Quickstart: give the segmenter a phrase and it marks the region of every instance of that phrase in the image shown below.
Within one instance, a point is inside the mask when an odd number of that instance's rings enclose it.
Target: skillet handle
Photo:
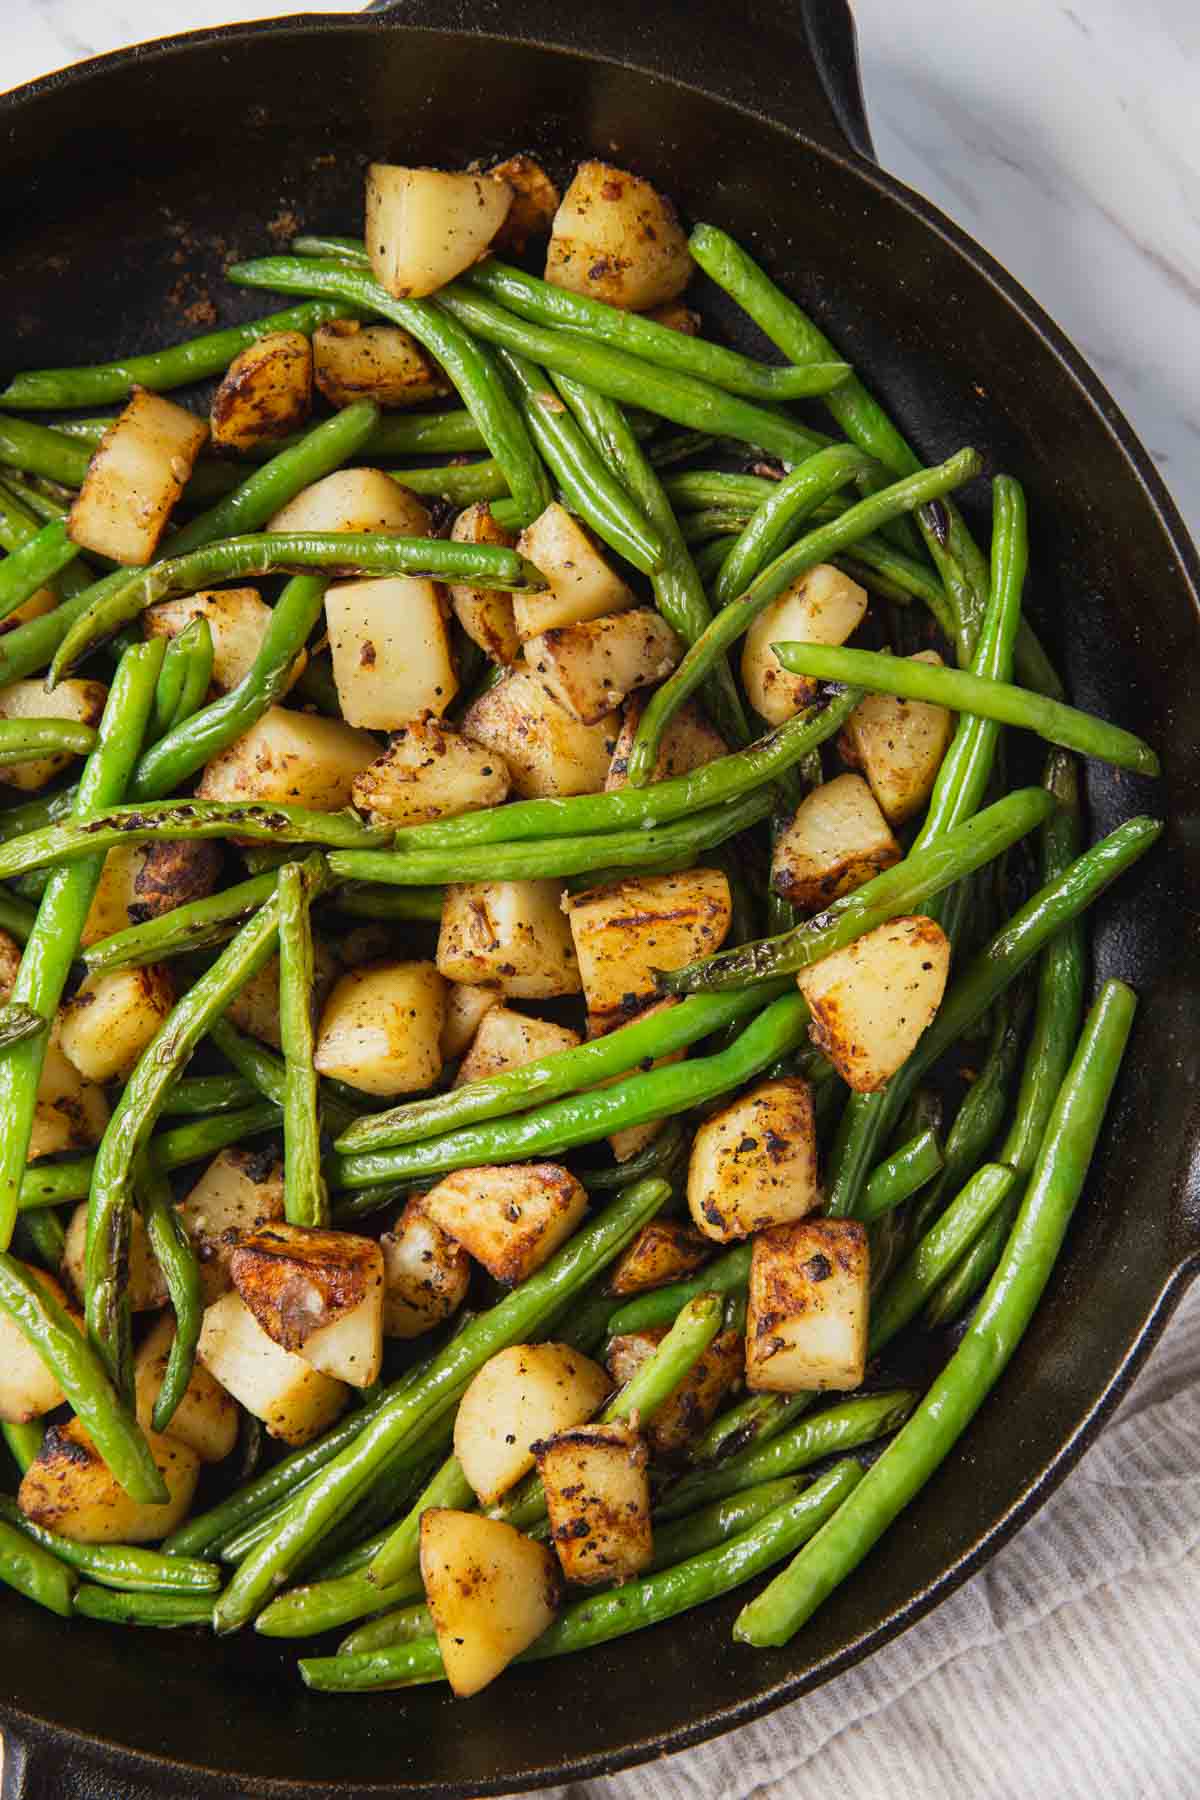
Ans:
[[[687,6],[655,7],[644,0],[605,0],[601,6],[565,6],[562,0],[421,0],[371,0],[365,10],[407,26],[430,30],[514,37],[628,65],[691,84],[785,124],[834,153],[875,161],[862,94],[854,24],[848,0],[792,0],[789,7],[767,0],[688,0]]]

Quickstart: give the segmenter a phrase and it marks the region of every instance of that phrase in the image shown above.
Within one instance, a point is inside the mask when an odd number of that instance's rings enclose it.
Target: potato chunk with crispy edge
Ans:
[[[859,1221],[846,1219],[808,1219],[766,1230],[755,1237],[752,1253],[746,1344],[746,1380],[752,1390],[792,1393],[825,1389],[848,1390],[860,1385],[865,1371],[869,1301],[869,1253],[866,1229]]]

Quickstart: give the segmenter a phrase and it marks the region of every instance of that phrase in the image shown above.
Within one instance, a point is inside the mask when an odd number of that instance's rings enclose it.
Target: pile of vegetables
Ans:
[[[970,447],[927,468],[811,320],[718,228],[683,230],[669,201],[628,171],[587,161],[561,196],[543,167],[521,155],[487,171],[370,168],[363,239],[309,236],[228,276],[295,299],[284,311],[144,357],[16,375],[0,397],[0,722],[0,1017],[0,1418],[20,1489],[0,1499],[0,1580],[63,1616],[305,1638],[351,1626],[336,1652],[300,1662],[310,1687],[343,1692],[439,1680],[470,1696],[513,1662],[588,1648],[775,1572],[738,1614],[739,1641],[783,1645],[848,1575],[954,1446],[1010,1359],[1049,1279],[1082,1189],[1133,1020],[1134,994],[1114,979],[1087,1001],[1084,912],[1160,835],[1143,815],[1084,847],[1079,757],[1157,775],[1149,745],[1071,705],[1022,608],[1030,546],[1020,485],[997,474],[986,555],[951,496],[982,472]],[[706,339],[684,293],[698,272],[742,309],[777,355],[768,363]],[[910,1327],[954,1326],[925,1392],[889,1381],[887,1348]],[[215,376],[207,413],[166,393]]]

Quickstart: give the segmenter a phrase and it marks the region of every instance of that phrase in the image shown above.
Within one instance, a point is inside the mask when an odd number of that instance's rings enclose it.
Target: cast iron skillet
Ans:
[[[692,217],[715,220],[748,244],[821,320],[932,460],[970,441],[1027,484],[1035,530],[1032,610],[1063,664],[1074,698],[1147,735],[1161,750],[1169,776],[1158,791],[1112,771],[1088,771],[1095,831],[1144,806],[1169,812],[1170,841],[1098,911],[1095,966],[1135,981],[1144,1003],[1128,1065],[1068,1251],[1025,1344],[961,1447],[858,1574],[786,1650],[755,1654],[730,1644],[734,1599],[597,1652],[512,1675],[463,1706],[436,1690],[356,1699],[309,1697],[294,1674],[295,1647],[62,1622],[4,1598],[0,1717],[10,1736],[3,1798],[342,1792],[456,1797],[525,1789],[610,1771],[736,1726],[828,1679],[904,1628],[974,1570],[1026,1519],[1078,1458],[1144,1358],[1200,1260],[1198,759],[1195,695],[1200,568],[1170,499],[1111,399],[1055,327],[1005,273],[946,220],[873,167],[843,0],[811,0],[785,32],[773,6],[752,19],[725,0],[698,0],[657,16],[644,0],[611,0],[583,9],[561,0],[407,0],[384,18],[301,18],[192,35],[103,58],[0,99],[4,368],[89,359],[187,334],[183,311],[213,291],[225,319],[263,310],[264,296],[230,297],[218,277],[230,251],[253,254],[300,222],[343,230],[357,218],[366,157],[445,163],[518,148],[610,154],[659,182]]]

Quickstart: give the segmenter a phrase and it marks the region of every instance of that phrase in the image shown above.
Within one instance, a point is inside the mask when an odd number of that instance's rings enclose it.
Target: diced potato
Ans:
[[[478,588],[465,583],[451,583],[449,589],[452,609],[465,634],[497,663],[510,664],[517,658],[520,649],[511,594],[498,590]],[[451,530],[451,542],[494,545],[506,548],[516,547],[517,535],[496,523],[487,502],[478,502],[458,513]]]
[[[21,949],[16,939],[7,932],[0,929],[0,1003],[8,1000],[19,970],[21,958]]]
[[[582,724],[546,692],[533,674],[517,667],[472,703],[462,720],[463,734],[501,757],[509,770],[513,789],[519,798],[561,797],[602,791],[619,729],[619,717],[614,711],[593,724]]]
[[[435,966],[425,961],[379,963],[351,970],[339,978],[322,1010],[313,1065],[323,1075],[333,1076],[365,1092],[389,1097],[430,1088],[437,1081],[442,1066],[440,1039],[445,1017],[445,982]]]
[[[170,1496],[164,1505],[132,1501],[112,1475],[79,1418],[73,1418],[63,1427],[50,1427],[40,1452],[23,1477],[17,1497],[21,1512],[34,1523],[79,1543],[117,1543],[136,1544],[159,1540],[175,1530],[188,1513],[199,1476],[200,1462],[195,1452],[173,1436],[146,1433],[151,1452]]]
[[[694,1137],[688,1172],[688,1203],[695,1225],[706,1237],[722,1243],[748,1235],[758,1229],[803,1217],[821,1205],[822,1197],[818,1177],[816,1130],[811,1089],[800,1077],[786,1077],[762,1082],[704,1121]]]
[[[557,1563],[551,1551],[503,1522],[476,1514],[441,1508],[427,1508],[420,1517],[420,1570],[446,1675],[456,1697],[466,1698],[480,1691],[552,1624],[561,1600],[561,1587]]]
[[[385,752],[354,780],[353,804],[374,823],[407,827],[501,804],[509,794],[509,774],[502,757],[432,717],[415,718],[394,733]]]
[[[488,1078],[578,1045],[581,1040],[577,1032],[553,1022],[526,1015],[501,1005],[488,1010],[480,1022],[470,1049],[462,1062],[455,1081],[456,1086]]]
[[[44,616],[55,609],[59,603],[59,596],[51,587],[42,587],[8,614],[0,622],[0,637],[35,618]]]
[[[901,823],[925,807],[955,728],[955,715],[938,705],[881,694],[869,694],[856,706],[838,739],[838,747],[845,760],[863,772],[881,809],[893,825]],[[942,666],[942,658],[934,651],[923,651],[910,659]]]
[[[128,907],[129,923],[139,923],[209,895],[216,886],[224,862],[221,844],[208,840],[162,839],[144,847],[144,854],[134,873],[133,898]]]
[[[628,611],[549,630],[527,641],[523,650],[527,666],[536,674],[544,689],[582,723],[593,725],[621,704],[632,690],[660,682],[674,669],[684,651],[680,640],[658,613],[648,607]]]
[[[229,1265],[234,1287],[272,1342],[298,1354],[318,1372],[356,1387],[366,1387],[378,1377],[382,1360],[384,1273],[383,1255],[376,1240],[351,1233],[279,1223],[263,1226],[241,1238],[232,1251]]]
[[[775,844],[770,878],[775,891],[802,910],[817,911],[898,862],[903,854],[866,782],[858,775],[848,773],[816,787],[808,794]]]
[[[109,1121],[109,1108],[102,1088],[84,1079],[63,1052],[60,1043],[60,1024],[56,1018],[46,1046],[38,1088],[27,1160],[31,1162],[63,1151],[87,1149],[99,1142]]]
[[[755,1236],[752,1252],[746,1342],[746,1382],[751,1390],[791,1393],[827,1389],[847,1390],[859,1386],[865,1373],[869,1300],[869,1250],[866,1230],[860,1222],[847,1219],[809,1219],[768,1229]]]
[[[559,191],[539,163],[527,154],[517,154],[494,165],[488,172],[492,178],[506,182],[513,191],[513,198],[508,212],[493,240],[492,250],[522,256],[530,239],[548,235],[561,200]]]
[[[350,803],[355,778],[379,755],[378,740],[337,720],[271,706],[246,733],[206,765],[197,788],[198,798],[292,803],[318,810],[336,811]]]
[[[277,954],[243,985],[227,1009],[227,1018],[240,1030],[279,1050],[281,1046],[279,984],[279,959]],[[311,990],[314,1008],[319,1012],[342,970],[342,963],[323,938],[313,933],[313,974]]]
[[[317,1370],[305,1358],[277,1345],[261,1328],[238,1292],[230,1291],[206,1308],[197,1351],[199,1360],[217,1380],[246,1410],[263,1422],[268,1434],[294,1447],[308,1442],[332,1424],[343,1410],[351,1389]]]
[[[480,1023],[490,1009],[503,1003],[500,987],[451,980],[447,985],[445,1018],[440,1045],[443,1062],[451,1062],[463,1055],[472,1041]]]
[[[233,1451],[238,1437],[238,1409],[233,1399],[201,1364],[195,1363],[185,1392],[170,1421],[169,1436],[191,1448],[203,1463],[219,1463]],[[158,1321],[137,1351],[134,1370],[137,1417],[144,1428],[148,1427],[165,1376],[176,1330],[175,1318],[168,1312]]]
[[[615,1296],[635,1294],[684,1279],[702,1267],[711,1257],[711,1247],[704,1237],[681,1221],[670,1219],[655,1219],[642,1228],[613,1266],[606,1291]]]
[[[449,980],[469,984],[494,983],[504,996],[536,1000],[580,992],[581,982],[569,924],[561,909],[561,884],[551,880],[454,884],[447,888],[436,955],[438,969]]]
[[[684,232],[671,202],[648,182],[610,164],[589,159],[579,165],[554,219],[545,272],[546,281],[626,309],[645,310],[676,299],[689,282],[693,267]]]
[[[404,1339],[414,1338],[442,1323],[456,1311],[466,1298],[471,1276],[470,1258],[460,1245],[426,1215],[417,1195],[408,1201],[391,1231],[383,1233],[379,1241],[384,1263],[384,1335]]]
[[[93,726],[99,723],[107,697],[107,687],[95,680],[70,678],[63,681],[51,692],[47,692],[42,679],[19,680],[0,689],[0,719],[24,720],[41,719],[67,720]],[[63,752],[0,767],[0,782],[26,792],[33,792],[46,786],[58,773],[72,764],[74,755]]]
[[[624,1128],[609,1135],[608,1141],[617,1161],[624,1162],[637,1155],[656,1138],[667,1121],[664,1117],[643,1124]],[[632,1022],[622,1014],[589,1015],[587,1029],[588,1040],[602,1035],[622,1024]],[[656,1069],[685,1059],[687,1051],[682,1048],[640,1067]],[[645,1008],[636,1016],[644,1018],[679,1004],[677,999],[669,996]],[[627,1074],[619,1074],[597,1085],[602,1087],[614,1085],[627,1078]]]
[[[247,451],[298,430],[308,418],[312,405],[313,353],[308,336],[295,330],[270,333],[247,346],[234,358],[213,397],[210,410],[210,430],[213,443],[221,449]]]
[[[426,713],[441,714],[455,697],[459,687],[440,587],[433,581],[401,576],[336,583],[326,590],[325,605],[335,685],[342,714],[348,725],[390,731]]]
[[[166,966],[154,964],[89,975],[62,1009],[60,1039],[63,1052],[86,1079],[99,1083],[126,1077],[172,1011],[175,999],[174,983]]]
[[[741,666],[742,679],[750,704],[770,724],[779,725],[813,702],[819,685],[808,677],[791,674],[782,667],[770,646],[786,640],[840,646],[857,628],[867,610],[867,591],[832,565],[820,564],[807,571],[788,587],[754,619],[745,637]]]
[[[728,746],[697,706],[688,701],[675,715],[664,731],[650,780],[657,782],[688,773],[728,753]],[[625,702],[620,733],[605,784],[605,791],[613,791],[626,785],[629,758],[649,696],[636,691]]]
[[[157,1311],[168,1303],[167,1288],[139,1214],[134,1211],[131,1221],[128,1267],[125,1289],[131,1310],[135,1312]],[[80,1302],[84,1299],[86,1258],[87,1202],[81,1202],[75,1209],[68,1224],[63,1253],[63,1273]]]
[[[692,1438],[701,1435],[713,1418],[729,1390],[742,1378],[744,1355],[743,1339],[736,1330],[728,1329],[718,1334],[643,1431],[654,1458],[671,1458],[686,1448]],[[607,1364],[615,1380],[624,1387],[640,1367],[656,1350],[667,1332],[666,1326],[615,1336],[608,1346]]]
[[[146,609],[141,618],[144,636],[173,638],[195,619],[205,617],[210,627],[213,643],[213,686],[226,693],[241,682],[256,661],[271,619],[272,609],[265,604],[254,587],[212,590],[160,602]],[[300,650],[292,667],[287,685],[295,683],[307,663],[307,652]]]
[[[408,333],[396,325],[364,325],[353,319],[337,319],[320,326],[312,336],[315,384],[332,406],[339,409],[366,398],[385,408],[406,408],[448,393],[449,385],[441,371]]]
[[[257,1151],[225,1149],[213,1159],[177,1209],[196,1251],[205,1303],[210,1305],[231,1289],[230,1258],[238,1238],[284,1218],[283,1167],[273,1148]]]
[[[81,944],[86,948],[117,932],[127,929],[132,922],[129,910],[135,899],[135,883],[147,853],[147,846],[132,846],[118,845],[106,853],[97,887],[82,931]]]
[[[699,336],[701,329],[700,314],[680,301],[676,300],[647,310],[646,316],[654,322],[687,336]]]
[[[492,1504],[534,1466],[534,1442],[589,1419],[611,1391],[612,1383],[605,1369],[565,1344],[548,1342],[511,1346],[498,1352],[478,1370],[464,1393],[455,1419],[454,1450],[466,1477],[483,1505]]]
[[[54,1372],[7,1313],[0,1313],[0,1421],[13,1424],[29,1422],[53,1410],[63,1403],[65,1395]],[[82,1323],[62,1286],[52,1275],[33,1265],[23,1264],[24,1272],[42,1286],[56,1302]]]
[[[648,1567],[653,1555],[647,1447],[638,1432],[626,1423],[579,1425],[536,1445],[537,1466],[544,1488],[553,1543],[565,1578],[578,1586],[627,1581]]]
[[[340,469],[310,485],[274,514],[265,529],[270,532],[315,533],[346,532],[428,536],[430,527],[429,512],[421,501],[382,470],[367,468]]]
[[[542,1265],[579,1225],[588,1209],[586,1192],[569,1170],[552,1163],[465,1168],[443,1177],[422,1199],[423,1211],[498,1280],[514,1286]]]
[[[510,208],[514,192],[506,181],[479,174],[371,163],[367,173],[365,237],[373,275],[388,292],[398,298],[427,296],[446,284],[484,255]]]
[[[79,546],[126,565],[144,565],[152,560],[171,511],[183,491],[208,432],[207,425],[180,405],[136,386],[128,403],[106,432],[92,456],[83,484],[67,518],[69,535]]]
[[[947,936],[933,919],[919,915],[892,919],[842,949],[801,971],[796,981],[811,1010],[810,1036],[831,1060],[841,1076],[856,1091],[867,1092],[881,1087],[908,1057],[942,1003],[952,952]]]
[[[625,610],[637,604],[635,594],[597,548],[583,526],[559,502],[552,502],[519,536],[517,549],[542,572],[550,586],[545,592],[513,594],[512,599],[518,636],[524,641],[549,630]]]
[[[638,1013],[655,995],[655,970],[674,970],[719,948],[731,924],[731,904],[728,880],[719,868],[697,868],[675,874],[630,878],[570,897],[565,903],[589,1012],[608,1029]]]

